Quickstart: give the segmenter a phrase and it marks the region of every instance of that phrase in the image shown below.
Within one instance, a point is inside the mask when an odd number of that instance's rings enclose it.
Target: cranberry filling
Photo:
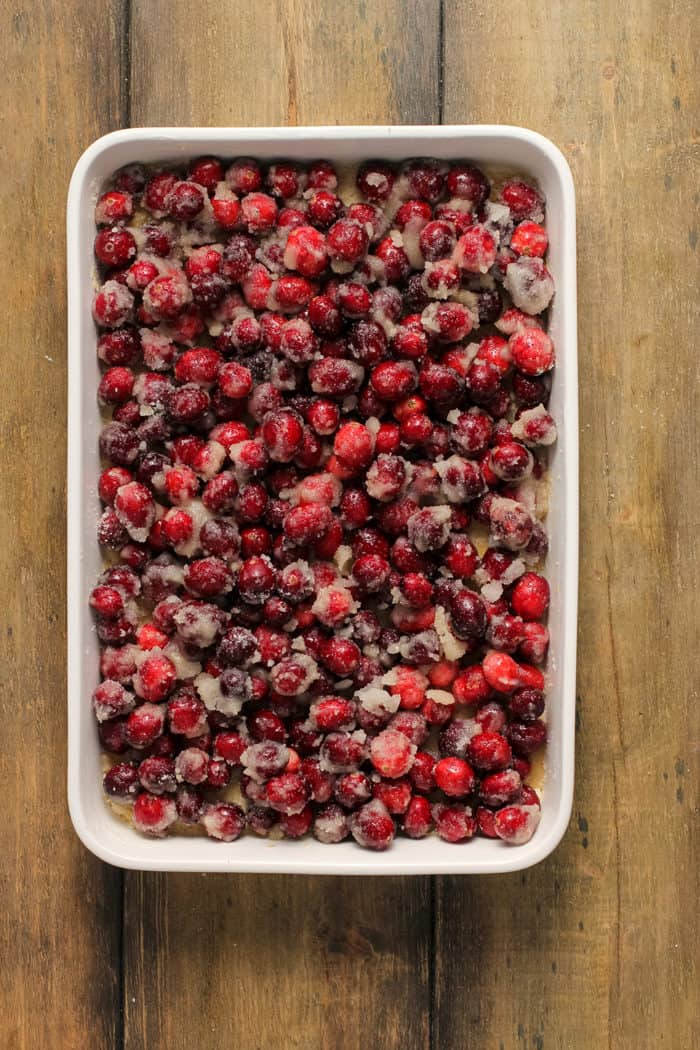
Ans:
[[[539,821],[539,796],[528,782],[531,755],[546,743],[544,662],[548,647],[549,584],[540,571],[548,540],[541,521],[549,446],[556,440],[556,423],[546,408],[556,353],[543,316],[555,290],[546,262],[545,200],[537,187],[520,177],[492,182],[475,165],[419,159],[398,166],[374,159],[360,166],[350,189],[327,160],[309,164],[205,157],[150,173],[137,164],[119,171],[96,205],[95,257],[102,281],[92,301],[102,373],[96,397],[110,415],[101,432],[99,543],[114,554],[88,598],[102,645],[101,680],[91,697],[102,743],[111,760],[102,785],[110,802],[133,807],[133,823],[144,835],[161,836],[193,823],[214,840],[232,842],[245,832],[388,849],[396,834],[461,843],[479,835],[516,846],[530,839]]]

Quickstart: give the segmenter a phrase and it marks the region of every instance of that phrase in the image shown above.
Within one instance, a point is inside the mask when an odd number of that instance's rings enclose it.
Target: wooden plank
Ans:
[[[0,449],[0,577],[5,583],[0,624],[3,666],[0,712],[3,728],[0,769],[5,817],[0,828],[0,895],[3,903],[0,924],[0,1045],[9,1050],[94,1047],[110,1050],[120,1042],[121,874],[97,861],[81,846],[70,825],[65,798],[65,624],[64,559],[65,385],[66,381],[64,223],[66,189],[72,166],[91,140],[120,124],[122,5],[115,0],[98,5],[69,0],[24,6],[0,0],[0,68],[13,73],[6,83],[0,142],[3,188],[0,197],[0,226],[5,232],[5,262],[0,278],[0,344],[3,348],[2,440]]]
[[[698,919],[687,893],[697,882],[698,705],[688,673],[698,642],[697,454],[698,443],[696,339],[699,266],[697,173],[700,156],[696,118],[700,101],[696,39],[700,13],[691,0],[661,6],[649,3],[509,4],[507,22],[496,5],[445,0],[445,120],[524,124],[552,137],[568,155],[577,185],[579,216],[582,548],[577,788],[572,826],[558,853],[533,871],[509,877],[438,881],[435,1045],[509,1050],[513,1046],[586,1050],[593,1047],[690,1046],[697,1035],[695,1002]]]
[[[337,1048],[375,1043],[386,1049],[429,1046],[430,880],[127,875],[125,909],[125,1046],[130,1050],[154,1046],[233,1046],[245,1050],[271,1046]],[[438,119],[438,3],[346,2],[238,3],[223,20],[220,5],[206,0],[197,7],[197,27],[192,24],[190,9],[154,0],[133,5],[132,44],[132,120],[134,124],[169,123],[224,125],[431,121]]]

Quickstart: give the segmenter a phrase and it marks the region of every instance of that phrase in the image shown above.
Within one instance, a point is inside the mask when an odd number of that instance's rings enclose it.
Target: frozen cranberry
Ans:
[[[538,806],[532,805],[516,805],[503,808],[496,813],[494,825],[497,836],[510,845],[521,845],[530,840],[537,828],[540,818],[540,811]]]
[[[103,787],[106,794],[114,801],[121,804],[133,801],[140,791],[139,775],[135,766],[129,763],[118,763],[110,768],[106,773],[103,779]]]
[[[207,729],[207,712],[201,700],[195,695],[182,689],[168,701],[168,717],[170,729],[172,733],[183,735],[187,738],[193,738],[201,735]]]
[[[275,572],[268,558],[264,556],[252,556],[244,561],[239,571],[238,580],[238,588],[242,598],[252,604],[262,604],[271,594],[275,584]]]
[[[320,658],[324,666],[333,673],[342,678],[352,674],[357,667],[361,656],[359,647],[349,639],[335,637],[325,641],[321,647]]]
[[[456,165],[450,169],[447,175],[447,190],[452,197],[468,201],[476,208],[484,204],[489,195],[490,189],[489,181],[481,170],[471,165]]]
[[[284,263],[287,268],[296,271],[306,277],[318,277],[326,267],[328,259],[324,235],[312,226],[300,225],[292,229],[289,235],[284,253]]]
[[[472,838],[476,831],[477,824],[472,812],[471,807],[458,803],[447,805],[440,803],[433,806],[432,814],[438,836],[445,841],[452,843],[458,843]]]
[[[128,230],[117,228],[107,230],[101,230],[95,239],[94,248],[97,259],[107,267],[123,267],[136,255],[136,243],[133,236]]]
[[[373,739],[370,748],[370,756],[373,766],[381,775],[392,778],[404,776],[411,768],[416,748],[404,734],[394,729],[387,729]]]
[[[523,626],[523,639],[520,644],[519,651],[520,656],[531,663],[538,664],[543,662],[546,658],[549,641],[549,631],[544,625],[532,622],[526,622]]]
[[[533,533],[534,523],[527,509],[516,501],[510,499],[494,496],[489,505],[489,520],[491,528],[491,542],[511,550],[520,550],[528,545]]]
[[[534,722],[543,714],[545,706],[545,699],[542,691],[531,688],[516,689],[509,701],[509,711],[515,718],[525,722]]]
[[[249,158],[238,158],[232,162],[225,174],[226,183],[237,193],[244,194],[258,191],[262,186],[262,174],[257,161]]]
[[[365,164],[359,169],[356,179],[357,186],[361,194],[370,202],[376,204],[381,204],[388,200],[394,184],[395,176],[388,164],[380,161],[373,161]]]
[[[182,823],[189,825],[196,825],[200,823],[200,819],[204,810],[205,803],[202,797],[197,792],[186,786],[183,785],[178,788],[175,799],[178,818]]]
[[[98,731],[101,743],[105,751],[115,754],[122,754],[129,749],[129,743],[126,737],[126,723],[125,719],[115,719],[98,724]]]
[[[134,301],[132,294],[126,287],[115,280],[108,280],[100,287],[93,300],[93,317],[97,324],[106,328],[118,328],[131,318]]]
[[[444,757],[452,757],[464,760],[467,755],[467,750],[471,739],[478,731],[478,727],[473,719],[455,718],[442,729],[439,738],[439,753]]]
[[[338,777],[334,786],[334,796],[336,801],[346,809],[353,809],[365,802],[372,796],[372,788],[369,778],[363,772],[351,772]]]
[[[505,725],[506,719],[505,713],[501,705],[493,701],[482,704],[475,713],[474,719],[479,727],[481,732],[488,733],[500,733]]]
[[[245,829],[246,821],[245,813],[241,807],[232,803],[218,802],[207,805],[201,818],[201,823],[209,837],[226,842],[231,842],[239,838]]]
[[[365,805],[351,817],[350,824],[352,836],[359,845],[379,852],[389,847],[395,835],[395,829],[393,821],[385,805],[376,798]]]
[[[209,557],[192,561],[185,567],[185,584],[189,592],[198,597],[216,597],[229,592],[233,585],[233,577],[229,568],[221,559],[214,557]]]
[[[360,222],[350,218],[341,218],[329,229],[326,240],[326,244],[329,256],[336,264],[355,264],[364,257],[369,244],[369,237],[365,228]]]
[[[125,186],[123,189],[111,190],[101,195],[97,202],[95,210],[95,222],[99,225],[109,225],[128,222],[133,213],[133,201],[130,193]]]
[[[110,366],[127,366],[133,363],[139,351],[140,345],[138,336],[134,330],[129,328],[120,328],[113,331],[106,332],[101,335],[98,342],[98,357],[106,364]]]
[[[299,813],[304,809],[310,794],[310,790],[302,774],[288,772],[272,778],[267,782],[265,794],[265,798],[269,805],[277,812],[287,815]]]
[[[554,364],[554,350],[552,342],[547,333],[537,328],[527,328],[513,334],[508,341],[513,360],[517,369],[529,377],[537,377],[550,370]]]
[[[476,785],[476,777],[470,765],[463,759],[456,757],[445,757],[438,762],[435,768],[434,773],[436,784],[448,797],[460,798],[471,793]]]
[[[143,789],[157,795],[174,792],[176,788],[175,765],[173,759],[154,755],[146,758],[141,762],[138,768],[138,777]]]
[[[367,466],[371,460],[373,451],[374,443],[372,435],[362,423],[352,421],[342,425],[336,433],[334,441],[334,453],[341,461],[354,469],[360,469]]]
[[[266,806],[250,805],[247,810],[246,817],[247,826],[253,833],[261,837],[268,837],[277,822],[278,818],[277,814],[270,808]]]
[[[152,703],[144,703],[129,714],[126,723],[126,738],[131,747],[141,749],[151,746],[162,733],[165,719],[165,709]]]
[[[547,401],[549,392],[547,376],[541,376],[527,375],[521,372],[516,372],[513,377],[512,384],[513,393],[518,402],[525,407],[534,407]]]
[[[511,763],[512,757],[510,747],[505,737],[498,733],[482,732],[472,737],[469,743],[467,753],[470,760],[475,767],[480,770],[495,771],[507,768]]]
[[[93,710],[98,722],[104,722],[126,714],[131,711],[135,703],[135,697],[121,683],[111,680],[105,680],[98,685],[93,692],[92,697]]]
[[[549,586],[545,578],[535,573],[529,572],[520,577],[513,589],[510,600],[512,609],[526,621],[531,621],[541,619],[547,611],[550,595]]]
[[[317,811],[313,825],[313,835],[319,841],[327,844],[340,842],[347,838],[350,833],[347,814],[338,805],[330,804]]]
[[[134,802],[133,817],[135,828],[145,834],[155,837],[160,837],[165,834],[169,826],[177,820],[177,812],[175,803],[172,799],[161,796],[152,795],[144,791],[139,794]]]
[[[436,764],[436,758],[428,752],[418,751],[414,758],[414,763],[409,773],[410,780],[415,790],[424,793],[428,793],[434,790],[435,786],[435,777],[434,773]]]
[[[508,206],[514,218],[518,220],[525,219],[533,219],[537,221],[541,219],[544,202],[542,196],[536,188],[519,179],[510,179],[503,185],[500,195],[501,201]]]
[[[402,827],[403,831],[409,838],[416,839],[424,838],[430,831],[433,825],[430,804],[427,799],[415,795],[410,800],[404,812]]]
[[[479,833],[485,837],[493,839],[498,838],[495,826],[495,813],[490,809],[484,806],[478,806],[476,810],[476,817]]]
[[[116,588],[105,586],[98,586],[91,591],[90,600],[90,605],[95,611],[97,615],[105,619],[114,619],[123,614],[124,610],[124,600],[122,594]]]
[[[279,827],[285,837],[294,839],[303,837],[310,829],[313,822],[313,812],[310,806],[306,806],[300,813],[288,815],[282,814],[279,821]]]
[[[515,753],[526,756],[533,753],[543,746],[547,738],[547,726],[540,720],[531,721],[527,723],[513,720],[509,723],[505,731],[507,738]]]

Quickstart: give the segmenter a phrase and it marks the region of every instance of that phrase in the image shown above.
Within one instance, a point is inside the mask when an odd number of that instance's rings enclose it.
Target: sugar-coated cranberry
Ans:
[[[472,768],[464,759],[457,757],[446,757],[438,761],[435,767],[434,774],[436,785],[443,793],[449,797],[461,798],[471,793],[476,785],[476,777]]]
[[[549,605],[550,591],[546,579],[537,573],[529,572],[520,577],[517,581],[511,594],[510,603],[515,613],[527,621],[534,621],[542,618],[546,612]]]
[[[494,827],[498,837],[511,845],[521,845],[530,840],[537,828],[540,818],[539,807],[532,805],[517,805],[506,807],[498,811],[495,816]]]
[[[177,820],[177,812],[175,803],[170,797],[154,795],[143,790],[137,797],[134,804],[133,817],[135,828],[145,834],[155,837],[160,837],[164,835],[169,827]]]
[[[537,221],[541,218],[543,205],[543,198],[536,188],[519,179],[510,179],[502,187],[500,198],[509,208],[513,217],[519,220],[526,219],[533,219]]]
[[[315,815],[312,829],[314,837],[319,841],[327,844],[340,842],[346,839],[350,833],[348,816],[342,808],[335,804],[329,804],[318,810]]]
[[[394,823],[385,805],[377,799],[373,799],[352,815],[350,822],[351,833],[356,842],[363,847],[377,851],[381,851],[389,847],[395,835],[395,828]]]
[[[410,801],[403,815],[402,826],[403,831],[409,838],[416,839],[424,838],[431,831],[433,824],[431,809],[429,801],[421,796],[413,796]]]
[[[459,803],[454,803],[447,805],[439,803],[432,807],[432,814],[438,836],[445,841],[452,843],[458,843],[472,838],[476,831],[477,824],[470,807]]]
[[[216,802],[207,805],[201,818],[201,823],[209,837],[226,842],[231,842],[239,838],[245,829],[246,819],[244,810],[234,803]]]
[[[313,822],[313,812],[311,806],[306,806],[301,812],[294,814],[281,814],[279,822],[279,827],[285,837],[294,839],[303,837],[310,829]]]
[[[120,804],[132,802],[141,790],[139,775],[136,767],[130,763],[122,762],[111,767],[105,774],[103,780],[103,787],[105,792],[111,800]]]
[[[526,723],[514,720],[506,726],[505,733],[514,752],[519,755],[529,755],[540,749],[545,744],[547,737],[547,729],[546,724],[539,720]]]

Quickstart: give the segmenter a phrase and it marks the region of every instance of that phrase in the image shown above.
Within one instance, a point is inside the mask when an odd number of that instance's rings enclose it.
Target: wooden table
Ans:
[[[3,662],[0,785],[7,813],[1,832],[0,1045],[6,1049],[182,1048],[403,1050],[648,1048],[697,1046],[698,861],[698,389],[700,13],[693,0],[511,0],[505,5],[479,0],[198,1],[152,0],[0,0],[0,66],[6,73],[0,141],[0,214],[5,241],[0,301],[2,450],[0,509]],[[554,857],[524,874],[486,878],[344,879],[123,874],[89,856],[71,830],[65,803],[64,496],[66,345],[65,337],[64,204],[69,174],[82,149],[99,134],[131,124],[440,123],[522,123],[555,139],[573,166],[579,205],[582,551],[577,789],[571,829]]]

